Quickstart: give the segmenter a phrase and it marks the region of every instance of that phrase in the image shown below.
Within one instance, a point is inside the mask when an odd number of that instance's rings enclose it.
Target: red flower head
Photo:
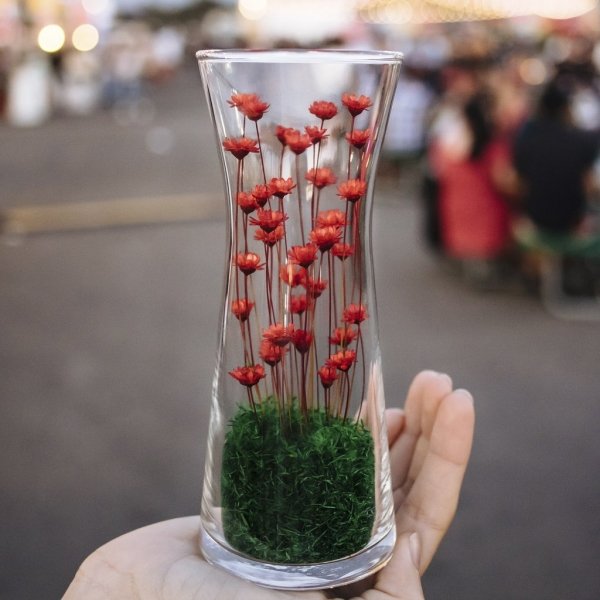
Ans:
[[[246,96],[249,96],[249,94],[239,93],[235,94],[233,94],[227,102],[233,109],[233,107],[238,108],[242,105]]]
[[[262,208],[266,204],[268,200],[271,195],[269,191],[268,186],[260,184],[258,184],[252,189],[251,193],[255,200],[257,205]]]
[[[323,129],[316,126],[306,126],[305,129],[306,133],[309,137],[313,145],[321,141],[327,137],[327,129]]]
[[[315,299],[319,297],[326,288],[327,286],[327,281],[320,279],[316,280],[310,277],[308,277],[302,284],[305,288],[310,296]]]
[[[350,327],[344,327],[340,328],[336,328],[333,333],[329,340],[332,344],[338,345],[343,347],[347,347],[357,336],[358,334],[356,330]]]
[[[243,322],[248,319],[252,309],[254,307],[254,303],[246,299],[242,299],[238,300],[233,300],[231,309],[236,318]]]
[[[304,285],[306,281],[306,273],[305,269],[297,265],[291,264],[281,265],[280,270],[280,279],[291,287],[293,288],[299,285]]]
[[[251,120],[256,121],[260,119],[268,109],[270,105],[262,101],[257,94],[238,93],[240,94],[233,94],[228,102],[231,107],[235,107],[245,116]]]
[[[370,129],[364,130],[354,130],[350,133],[346,133],[345,137],[351,145],[359,149],[363,148],[369,140],[370,136]]]
[[[334,367],[341,371],[345,372],[349,370],[352,365],[356,362],[356,352],[353,350],[343,350],[331,356],[326,362],[326,366]]]
[[[259,354],[263,361],[271,366],[273,366],[280,362],[287,350],[287,348],[277,345],[267,340],[262,340],[260,345]]]
[[[365,306],[361,304],[350,304],[344,309],[343,314],[342,321],[346,323],[353,324],[359,324],[369,317]]]
[[[263,332],[263,339],[268,341],[271,343],[282,347],[288,344],[292,339],[294,332],[294,324],[285,325],[278,323],[270,326]]]
[[[290,263],[299,265],[307,269],[317,258],[318,248],[314,243],[309,243],[303,246],[292,246],[288,251],[288,258]]]
[[[309,350],[313,340],[313,334],[303,329],[299,329],[294,331],[292,338],[292,342],[295,347],[297,351],[303,354]]]
[[[318,227],[310,232],[310,238],[319,248],[321,252],[325,252],[332,248],[335,243],[339,242],[342,236],[342,229],[337,226],[326,226],[324,227]]]
[[[251,193],[239,192],[237,196],[237,203],[240,208],[244,213],[249,214],[258,208],[258,206],[254,197]]]
[[[326,186],[336,183],[337,179],[333,171],[329,168],[312,168],[306,173],[305,178],[312,183],[319,189],[321,189]]]
[[[352,116],[354,117],[360,114],[365,110],[367,110],[373,105],[369,97],[363,95],[357,96],[353,94],[345,93],[342,97],[342,104],[344,104]]]
[[[302,294],[302,295],[291,296],[289,309],[292,314],[302,314],[306,311],[308,303],[306,295]]]
[[[344,243],[335,243],[331,250],[332,255],[338,258],[343,261],[354,254],[354,249],[352,245]]]
[[[268,246],[272,247],[284,237],[285,231],[282,225],[276,227],[273,231],[269,232],[259,228],[255,231],[254,240],[261,241]]]
[[[314,115],[318,118],[322,120],[327,120],[333,118],[337,114],[338,110],[336,106],[333,102],[325,101],[314,101],[309,108],[309,112]]]
[[[290,132],[295,131],[294,128],[286,127],[281,125],[277,125],[276,127],[275,134],[280,143],[285,146],[286,144],[285,136],[287,132]]]
[[[288,217],[284,212],[265,209],[259,209],[256,214],[256,218],[251,217],[249,222],[253,225],[258,226],[266,232],[273,232],[277,227],[281,226]]]
[[[338,377],[337,370],[335,367],[325,365],[318,370],[318,373],[322,384],[325,389],[330,388]]]
[[[338,187],[338,196],[350,202],[356,202],[366,193],[366,182],[359,179],[352,179],[342,183]]]
[[[337,226],[340,227],[346,225],[346,218],[343,211],[336,209],[332,210],[323,211],[319,212],[316,219],[316,223],[317,227]]]
[[[249,275],[253,273],[257,270],[263,269],[264,264],[260,264],[260,257],[256,254],[252,252],[246,253],[239,253],[236,258],[236,264],[240,270],[246,275]]]
[[[225,150],[232,153],[238,160],[243,159],[248,153],[258,153],[259,149],[256,140],[244,137],[238,138],[225,138],[222,144]]]
[[[266,375],[263,365],[255,365],[249,366],[239,367],[229,372],[229,374],[243,385],[251,387],[257,384],[260,380],[266,376]]]
[[[272,178],[268,185],[268,189],[271,195],[275,195],[279,198],[282,198],[287,195],[291,193],[292,189],[296,187],[291,178],[283,179],[285,178]]]
[[[302,154],[306,149],[312,145],[311,137],[307,134],[302,134],[299,130],[292,129],[285,132],[284,136],[286,145],[290,148],[291,151],[297,155]]]

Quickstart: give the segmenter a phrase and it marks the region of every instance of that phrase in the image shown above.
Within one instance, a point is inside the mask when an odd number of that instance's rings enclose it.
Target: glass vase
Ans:
[[[331,587],[356,581],[381,568],[390,558],[395,540],[394,515],[390,478],[371,245],[371,221],[376,164],[399,71],[401,55],[385,52],[323,51],[208,51],[197,54],[223,169],[228,212],[226,273],[212,401],[201,515],[201,549],[207,560],[237,575],[265,586],[300,590]]]

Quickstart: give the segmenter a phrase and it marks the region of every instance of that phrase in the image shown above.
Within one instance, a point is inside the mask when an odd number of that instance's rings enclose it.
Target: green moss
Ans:
[[[257,412],[241,406],[230,424],[224,447],[222,474],[223,527],[226,539],[236,549],[258,559],[278,563],[311,563],[338,559],[361,550],[369,542],[375,514],[374,461],[373,441],[370,433],[363,425],[327,415],[321,410],[311,410],[305,415],[293,404],[282,416],[276,404],[271,399],[257,406]]]

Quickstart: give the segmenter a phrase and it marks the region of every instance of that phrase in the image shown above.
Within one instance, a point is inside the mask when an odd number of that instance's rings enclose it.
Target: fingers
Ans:
[[[404,411],[398,408],[390,408],[385,411],[386,424],[388,441],[388,446],[392,447],[404,430],[406,422]]]
[[[449,376],[432,371],[422,371],[414,379],[409,389],[405,406],[405,416],[406,424],[402,435],[393,444],[390,437],[390,459],[392,470],[392,486],[395,491],[405,484],[409,475],[413,480],[417,476],[422,464],[426,448],[423,443],[418,444],[420,437],[424,436],[426,442],[430,437],[437,410],[443,397],[452,392],[452,383]]]
[[[445,534],[454,516],[464,475],[471,450],[474,427],[474,410],[472,396],[464,390],[458,390],[449,394],[440,402],[432,429],[430,442],[420,470],[410,491],[397,511],[397,526],[400,533],[408,531],[418,531],[422,545],[420,568],[422,573],[429,564],[441,540]]]
[[[420,545],[418,534],[403,533],[397,540],[392,559],[380,573],[377,578],[375,589],[383,593],[388,600],[424,600],[418,566],[420,557]]]

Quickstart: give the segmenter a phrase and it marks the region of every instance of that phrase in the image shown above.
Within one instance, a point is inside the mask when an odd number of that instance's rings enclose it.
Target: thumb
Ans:
[[[420,560],[421,546],[419,537],[417,533],[404,533],[397,539],[393,555],[390,561],[377,577],[375,588],[388,596],[389,600],[424,600],[423,591],[418,567]]]

